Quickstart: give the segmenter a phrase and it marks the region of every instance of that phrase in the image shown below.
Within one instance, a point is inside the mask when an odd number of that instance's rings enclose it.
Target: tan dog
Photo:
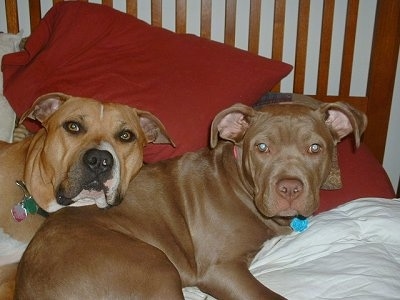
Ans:
[[[195,286],[219,299],[266,299],[281,298],[255,279],[248,270],[249,263],[265,241],[276,235],[289,232],[288,224],[287,220],[296,215],[310,216],[319,205],[319,189],[329,173],[334,145],[343,137],[354,131],[357,144],[366,124],[365,116],[344,104],[323,104],[317,109],[295,104],[268,105],[260,112],[243,105],[235,105],[217,115],[212,125],[211,138],[211,150],[205,149],[195,153],[188,153],[179,158],[144,166],[132,182],[121,205],[105,211],[87,207],[63,209],[50,217],[31,242],[20,263],[17,278],[16,299],[183,299],[182,287]]]
[[[143,147],[148,143],[171,143],[161,122],[150,113],[123,105],[102,103],[94,100],[68,96],[60,93],[55,93],[41,96],[23,117],[33,118],[41,122],[44,127],[35,134],[17,143],[0,143],[0,179],[2,195],[0,201],[0,228],[3,232],[0,246],[4,246],[6,236],[24,243],[28,242],[45,219],[43,215],[67,206],[96,205],[102,208],[119,204],[128,186],[129,181],[134,177],[142,165]],[[12,246],[7,257],[4,250],[0,255],[0,280],[0,292],[4,283],[12,272],[14,268],[4,265],[17,261],[24,247],[19,243],[18,253],[13,253]],[[15,181],[21,181],[18,187]]]

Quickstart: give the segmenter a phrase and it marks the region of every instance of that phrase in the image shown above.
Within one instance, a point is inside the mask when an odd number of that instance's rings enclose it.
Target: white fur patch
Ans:
[[[108,206],[105,196],[104,191],[86,190],[82,190],[76,197],[72,199],[75,202],[69,206],[71,206],[77,207],[96,204],[99,208],[104,208]]]
[[[27,246],[27,244],[16,240],[10,237],[8,234],[4,233],[3,229],[0,229],[0,266],[1,266],[13,263],[18,262],[22,256],[23,253]]]
[[[48,212],[51,213],[59,210],[65,207],[66,206],[61,205],[56,202],[56,199],[54,199],[50,202],[52,203],[49,203],[47,207],[41,207],[44,209]]]
[[[99,149],[102,150],[106,150],[110,152],[114,160],[114,163],[112,171],[112,177],[108,181],[104,183],[108,190],[106,194],[106,197],[107,201],[111,201],[110,200],[114,201],[117,193],[118,188],[121,178],[120,171],[121,173],[120,166],[120,162],[118,157],[112,145],[106,142],[102,142],[99,146],[98,150]],[[112,203],[107,202],[111,205]]]
[[[100,108],[100,120],[102,120],[104,115],[104,107],[101,103]]]

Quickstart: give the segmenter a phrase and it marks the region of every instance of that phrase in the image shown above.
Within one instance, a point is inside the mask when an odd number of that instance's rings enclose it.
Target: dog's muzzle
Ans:
[[[99,201],[106,202],[99,205],[102,206],[106,206],[107,198],[110,192],[110,184],[115,176],[116,171],[114,169],[116,163],[118,165],[110,151],[102,149],[93,148],[86,151],[83,156],[79,165],[69,172],[67,181],[61,185],[57,193],[57,203],[61,205],[66,206],[73,204],[79,201],[83,204],[91,202],[99,204]],[[104,201],[99,199],[105,198]]]

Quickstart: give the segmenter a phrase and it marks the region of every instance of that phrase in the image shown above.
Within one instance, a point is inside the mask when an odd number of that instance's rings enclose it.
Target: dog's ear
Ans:
[[[250,118],[254,116],[256,112],[250,107],[242,104],[236,104],[217,114],[212,123],[211,127],[210,144],[211,148],[215,148],[218,142],[218,138],[219,138],[237,143],[241,141],[246,131],[250,125]]]
[[[65,101],[71,97],[71,96],[61,93],[50,93],[41,96],[35,100],[31,108],[24,113],[19,121],[20,125],[26,118],[34,119],[32,120],[37,120],[42,123],[60,107]]]
[[[151,113],[146,111],[136,110],[137,114],[139,118],[140,124],[145,135],[147,143],[164,144],[169,144],[175,147],[174,143],[167,133],[165,128],[161,121]]]
[[[356,147],[359,147],[360,141],[361,136],[365,130],[367,125],[367,119],[366,115],[362,112],[354,108],[350,105],[342,102],[337,102],[333,103],[329,103],[321,105],[320,109],[321,113],[325,115],[325,122],[326,124],[334,135],[336,142],[338,142],[343,138],[352,132],[355,138],[355,143]]]

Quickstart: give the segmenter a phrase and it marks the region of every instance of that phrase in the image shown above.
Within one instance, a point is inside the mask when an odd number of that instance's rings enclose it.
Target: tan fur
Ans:
[[[6,265],[0,268],[0,283],[1,281],[0,290],[0,295],[2,300],[9,300],[13,299],[15,285],[15,281],[14,279],[16,274],[17,268],[17,263]]]
[[[56,201],[61,185],[66,190],[71,186],[78,190],[85,179],[85,175],[90,171],[84,171],[85,167],[82,158],[85,152],[91,149],[96,149],[101,145],[105,145],[113,154],[115,170],[116,176],[115,185],[116,193],[111,195],[107,199],[107,205],[117,205],[127,188],[129,181],[134,177],[142,165],[143,147],[148,143],[172,143],[167,135],[161,122],[149,113],[123,105],[109,103],[105,104],[91,99],[70,96],[59,93],[52,93],[39,98],[32,107],[25,115],[42,122],[43,128],[34,135],[29,136],[19,142],[10,144],[0,141],[0,182],[1,186],[0,213],[0,228],[12,238],[25,243],[29,242],[34,234],[45,219],[42,215],[28,215],[23,222],[16,222],[11,215],[11,208],[22,200],[24,193],[16,184],[16,180],[23,180],[26,184],[28,190],[42,209],[52,212],[64,206]],[[16,266],[0,266],[0,291],[6,292],[12,283],[5,274],[12,274],[9,270]],[[134,134],[137,138],[127,141],[122,141],[119,137],[122,131]],[[76,202],[70,204],[76,205],[81,201],[79,197],[75,197]],[[0,300],[7,297],[0,293]],[[69,122],[75,122],[73,126],[68,127]],[[78,123],[80,131],[75,130]],[[103,111],[99,114],[101,106]]]

